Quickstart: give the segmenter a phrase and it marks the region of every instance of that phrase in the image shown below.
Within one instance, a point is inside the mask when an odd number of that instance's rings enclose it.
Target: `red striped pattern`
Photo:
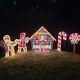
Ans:
[[[61,45],[62,39],[65,40],[67,39],[67,35],[64,31],[60,31],[62,32],[59,32],[58,36],[57,49],[59,51],[61,51]]]

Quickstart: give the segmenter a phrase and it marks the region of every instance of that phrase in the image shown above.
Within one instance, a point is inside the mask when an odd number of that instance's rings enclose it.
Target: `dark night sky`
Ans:
[[[48,30],[49,31],[53,34],[57,34],[59,31],[63,30],[69,33],[76,32],[80,33],[80,9],[79,2],[76,1],[78,0],[16,0],[16,2],[14,5],[14,0],[0,0],[0,29],[1,27],[0,32],[0,36],[4,35],[5,34],[15,35],[20,33],[18,32],[23,32],[23,31],[27,33],[29,36],[33,34],[36,30],[38,30],[41,25],[45,26]]]

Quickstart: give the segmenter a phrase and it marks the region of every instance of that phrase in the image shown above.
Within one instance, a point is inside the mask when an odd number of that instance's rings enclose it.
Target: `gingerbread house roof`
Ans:
[[[54,41],[56,41],[56,39],[49,33],[51,32],[49,32],[42,26],[39,30],[34,33],[29,39],[29,40],[33,38],[37,33],[43,30],[44,31],[51,36]]]

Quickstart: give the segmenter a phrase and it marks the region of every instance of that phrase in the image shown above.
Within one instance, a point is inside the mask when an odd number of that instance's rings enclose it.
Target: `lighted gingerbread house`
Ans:
[[[49,52],[53,47],[54,40],[55,42],[56,40],[46,29],[42,26],[41,28],[30,37],[30,39],[32,46],[32,50],[34,50],[36,52]]]

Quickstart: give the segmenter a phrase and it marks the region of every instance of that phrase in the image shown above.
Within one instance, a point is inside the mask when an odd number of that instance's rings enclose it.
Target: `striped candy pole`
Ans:
[[[62,32],[59,32],[58,37],[57,50],[57,51],[61,51],[61,45],[62,39],[65,40],[67,39],[67,35],[64,31],[60,31]]]
[[[71,41],[71,44],[73,44],[73,51],[75,54],[75,44],[79,44],[78,43],[80,40],[80,35],[77,33],[73,33],[69,36],[69,40]]]
[[[80,34],[79,36],[79,42],[80,40]]]

